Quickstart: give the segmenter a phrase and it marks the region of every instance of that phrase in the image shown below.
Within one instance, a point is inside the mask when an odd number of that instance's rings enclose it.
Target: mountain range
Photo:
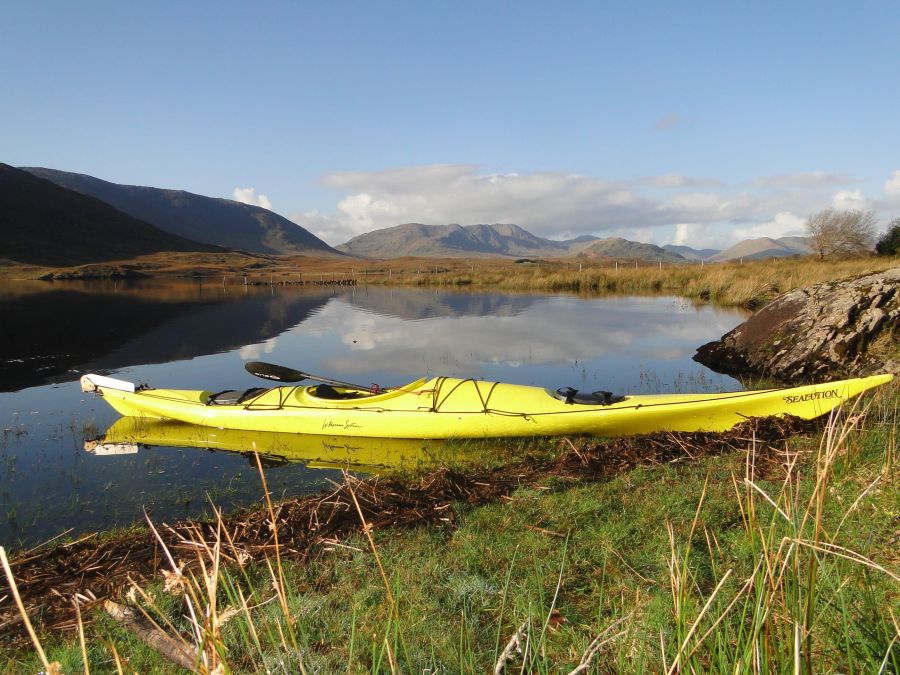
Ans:
[[[665,250],[679,255],[689,261],[699,262],[701,260],[705,260],[721,251],[718,249],[695,249],[685,245],[674,245],[668,244],[661,247]]]
[[[425,257],[562,257],[572,256],[620,258],[685,263],[686,259],[655,245],[633,242],[620,238],[600,238],[588,235],[561,241],[539,237],[514,224],[470,225],[426,225],[418,223],[409,223],[362,234],[336,248],[351,255],[370,258],[389,258],[402,256]]]
[[[532,256],[559,256],[568,254],[568,248],[565,242],[555,242],[538,237],[518,226],[505,224],[464,226],[456,224],[444,225],[425,225],[418,223],[407,223],[362,234],[337,247],[338,250],[356,256],[374,258],[383,258],[405,256],[423,257]]]
[[[206,251],[230,249],[265,255],[281,254],[344,255],[366,258],[429,257],[602,258],[678,264],[701,260],[713,262],[810,254],[811,248],[805,237],[762,238],[746,240],[724,251],[668,245],[662,247],[616,237],[602,238],[590,235],[559,241],[536,236],[516,224],[443,225],[403,224],[362,234],[334,248],[297,224],[266,209],[226,199],[207,197],[184,191],[113,183],[87,175],[37,167],[14,168],[0,163],[0,258],[45,265],[68,265],[127,258],[160,251]]]
[[[651,244],[635,242],[618,237],[600,238],[590,235],[559,241],[539,237],[514,224],[471,225],[426,225],[418,223],[409,223],[362,234],[337,247],[341,251],[354,256],[384,259],[403,256],[422,257],[564,257],[572,256],[595,257],[653,262],[684,263],[703,260],[714,262],[743,258],[748,259],[809,254],[811,249],[805,237],[786,237],[775,240],[768,238],[746,240],[724,251],[716,249],[695,249],[688,246],[667,245],[662,247]]]
[[[295,223],[267,209],[230,200],[203,196],[184,191],[112,183],[87,175],[37,167],[21,167],[27,172],[50,181],[62,187],[103,201],[122,212],[172,234],[195,241],[230,249],[260,254],[296,254],[300,253],[335,254],[335,250],[322,240]]]

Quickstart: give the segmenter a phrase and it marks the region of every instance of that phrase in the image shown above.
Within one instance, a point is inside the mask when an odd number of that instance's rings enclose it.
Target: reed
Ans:
[[[881,672],[896,672],[900,664],[900,650],[895,648],[900,634],[890,618],[874,619],[870,591],[864,585],[870,576],[880,576],[889,584],[900,584],[900,575],[841,542],[841,528],[881,478],[874,479],[842,512],[829,502],[840,465],[852,458],[859,436],[857,427],[867,411],[853,409],[842,418],[836,415],[829,421],[811,465],[802,461],[799,451],[785,450],[782,479],[767,488],[760,479],[753,445],[749,448],[743,477],[733,476],[736,501],[740,509],[743,537],[754,566],[743,583],[727,585],[735,569],[722,554],[715,532],[705,530],[706,551],[693,551],[690,539],[680,546],[671,535],[671,582],[676,643],[663,648],[666,672],[701,672],[804,673],[841,671],[868,672],[877,665]],[[695,571],[699,566],[712,571],[713,593],[704,594]],[[846,591],[848,585],[858,586],[859,596]],[[691,608],[704,601],[700,612]],[[809,480],[802,475],[809,468]]]
[[[881,271],[900,264],[899,259],[870,257],[833,261],[821,261],[813,258],[764,260],[703,265],[616,265],[608,261],[575,263],[563,260],[548,261],[532,266],[502,264],[465,267],[461,264],[446,266],[439,271],[397,272],[389,276],[375,275],[366,278],[366,283],[377,284],[479,288],[494,288],[513,291],[541,291],[587,293],[666,293],[727,305],[756,307],[789,290],[823,282]]]

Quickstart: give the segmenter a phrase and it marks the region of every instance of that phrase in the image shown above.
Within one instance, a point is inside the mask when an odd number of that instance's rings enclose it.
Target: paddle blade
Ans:
[[[245,364],[245,369],[250,373],[258,377],[283,382],[293,383],[302,381],[308,378],[307,374],[297,370],[274,364],[253,361]]]

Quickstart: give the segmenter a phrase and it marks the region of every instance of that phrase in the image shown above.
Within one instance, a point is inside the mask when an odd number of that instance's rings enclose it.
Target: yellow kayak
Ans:
[[[125,455],[138,453],[140,446],[189,447],[246,454],[255,467],[254,450],[260,455],[264,463],[277,464],[303,462],[310,468],[350,469],[368,473],[377,473],[387,469],[414,469],[463,461],[474,451],[470,444],[426,440],[328,436],[212,428],[175,421],[140,417],[121,417],[98,438],[85,441],[84,449],[92,455]]]
[[[788,415],[809,419],[821,416],[861,393],[893,379],[889,374],[791,388],[722,393],[632,395],[615,398],[604,392],[585,396],[571,389],[555,391],[537,387],[469,379],[442,377],[420,379],[398,388],[377,393],[363,389],[337,388],[326,385],[276,387],[235,392],[156,389],[89,373],[80,379],[83,390],[97,393],[122,415],[174,420],[223,429],[363,437],[428,439],[583,434],[615,436],[667,431],[725,431],[749,417]]]

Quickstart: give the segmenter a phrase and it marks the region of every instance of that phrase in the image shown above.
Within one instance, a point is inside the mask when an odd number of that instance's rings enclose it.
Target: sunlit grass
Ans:
[[[666,293],[729,305],[755,307],[786,291],[818,283],[867,274],[897,266],[900,262],[895,258],[866,258],[821,261],[813,258],[789,258],[715,264],[647,265],[615,264],[608,261],[597,262],[547,261],[534,266],[499,265],[494,269],[486,265],[464,269],[450,269],[437,273],[427,270],[392,274],[390,278],[373,275],[367,283],[410,284],[420,286],[468,287],[523,291],[563,291],[587,293]]]

